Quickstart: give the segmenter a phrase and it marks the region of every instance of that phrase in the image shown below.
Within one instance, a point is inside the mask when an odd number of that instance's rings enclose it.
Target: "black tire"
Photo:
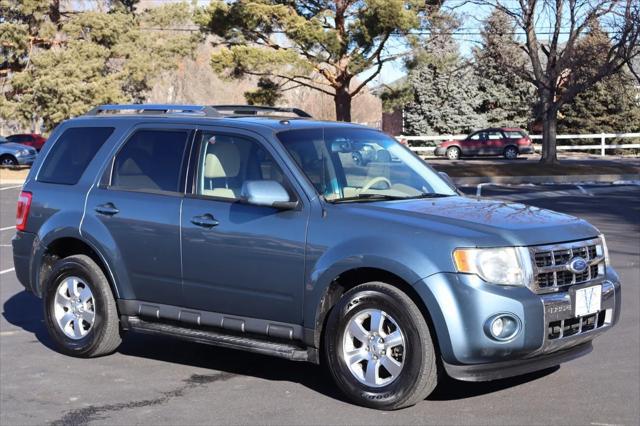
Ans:
[[[353,152],[352,155],[352,159],[357,166],[364,166],[367,164],[366,163],[361,153],[359,152]]]
[[[68,355],[85,358],[106,355],[115,351],[121,343],[118,314],[115,300],[108,281],[100,267],[89,257],[85,255],[72,255],[56,262],[44,289],[44,312],[45,322],[49,333],[58,349]],[[85,336],[79,339],[73,339],[66,336],[56,321],[54,310],[56,291],[64,279],[72,276],[80,278],[87,284],[93,295],[95,316],[93,324]]]
[[[3,155],[1,156],[0,157],[0,165],[5,166],[16,166],[18,165],[18,161],[13,156],[9,155]]]
[[[514,146],[507,146],[504,150],[503,155],[505,159],[509,159],[512,160],[517,158],[518,154],[518,149]]]
[[[454,147],[449,147],[446,151],[446,155],[449,160],[456,160],[460,159],[461,155],[461,151],[459,147],[453,146]]]
[[[406,294],[391,285],[379,282],[372,282],[357,286],[344,294],[329,314],[324,340],[325,357],[332,375],[337,385],[350,400],[359,405],[382,410],[395,410],[413,405],[427,397],[436,387],[438,380],[438,373],[435,350],[428,326],[420,310]],[[402,369],[395,380],[381,387],[368,386],[357,379],[348,367],[343,354],[343,338],[345,330],[351,318],[367,309],[379,309],[391,315],[406,336],[407,348]]]

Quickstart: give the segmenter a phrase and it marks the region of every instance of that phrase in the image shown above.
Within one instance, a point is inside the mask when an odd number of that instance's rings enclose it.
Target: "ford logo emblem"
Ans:
[[[588,265],[586,261],[586,260],[581,257],[573,257],[568,264],[568,269],[572,272],[576,274],[582,273],[582,272],[586,271]]]

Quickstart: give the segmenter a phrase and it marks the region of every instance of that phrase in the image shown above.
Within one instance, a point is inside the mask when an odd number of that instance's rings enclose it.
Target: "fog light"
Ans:
[[[516,316],[505,314],[499,314],[488,319],[485,326],[485,331],[489,337],[499,341],[505,341],[510,340],[516,336],[520,329],[520,323]]]

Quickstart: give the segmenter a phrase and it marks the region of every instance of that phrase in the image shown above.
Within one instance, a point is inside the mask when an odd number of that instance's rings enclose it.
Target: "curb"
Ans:
[[[618,181],[640,181],[640,174],[604,174],[602,175],[564,175],[556,176],[552,175],[546,176],[487,176],[465,177],[450,177],[457,186],[470,186],[484,183],[505,184],[572,184],[589,182],[598,183],[610,183]]]
[[[25,180],[26,179],[0,179],[0,185],[19,184],[23,184]]]

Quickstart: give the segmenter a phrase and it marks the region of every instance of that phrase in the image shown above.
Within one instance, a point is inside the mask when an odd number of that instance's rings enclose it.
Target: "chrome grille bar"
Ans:
[[[531,284],[532,290],[537,293],[544,293],[558,291],[566,287],[576,284],[585,283],[598,278],[604,274],[604,247],[600,237],[588,240],[532,247],[529,248],[532,260],[534,278]],[[576,257],[581,257],[587,264],[587,268],[584,272],[576,273],[570,269],[569,264]]]

